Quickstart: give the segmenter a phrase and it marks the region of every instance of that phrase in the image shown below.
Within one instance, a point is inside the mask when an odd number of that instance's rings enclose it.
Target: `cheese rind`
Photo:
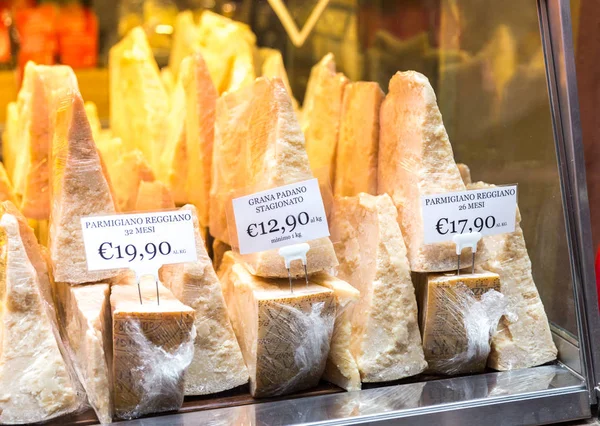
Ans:
[[[335,247],[340,263],[336,275],[360,291],[360,298],[354,307],[351,351],[357,362],[362,382],[378,382],[394,380],[418,374],[426,368],[417,318],[417,306],[403,239],[397,221],[397,211],[388,195],[374,196],[362,193],[355,197],[337,197],[331,224],[333,238],[339,242]]]
[[[381,120],[378,171],[378,194],[389,193],[398,211],[398,219],[408,252],[408,257],[412,271],[423,272],[449,271],[456,267],[455,245],[451,242],[425,244],[421,208],[421,196],[456,191],[465,191],[466,189],[454,160],[451,146],[438,108],[435,94],[427,78],[421,74],[413,71],[395,73],[390,81],[388,94],[382,104],[380,116]],[[471,265],[470,255],[465,251],[461,258],[461,264],[465,267]]]

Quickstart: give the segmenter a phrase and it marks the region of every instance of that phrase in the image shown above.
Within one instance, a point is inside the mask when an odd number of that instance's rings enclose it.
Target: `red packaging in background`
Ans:
[[[10,39],[9,28],[6,22],[10,22],[9,12],[8,8],[4,9],[0,6],[0,64],[10,62],[11,58],[11,52]]]
[[[39,64],[53,65],[58,52],[58,46],[56,34],[56,26],[58,11],[56,6],[48,4],[33,8],[28,7],[16,9],[15,16],[15,22],[19,40],[18,66],[21,71],[28,60],[31,60]]]
[[[68,65],[74,68],[88,68],[96,66],[98,54],[98,23],[96,15],[88,9],[86,9],[78,5],[69,5],[60,9],[58,19],[61,24],[58,28],[59,54],[61,63]]]

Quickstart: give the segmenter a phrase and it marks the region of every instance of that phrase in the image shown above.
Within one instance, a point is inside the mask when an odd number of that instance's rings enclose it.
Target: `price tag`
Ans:
[[[279,187],[233,199],[233,209],[238,237],[240,254],[248,254],[287,246],[329,236],[329,230],[324,206],[319,186],[318,180],[316,178]]]
[[[92,271],[99,270],[130,268],[141,274],[147,273],[156,274],[160,266],[166,264],[192,262],[197,260],[196,246],[192,213],[184,210],[162,212],[83,217],[81,220],[88,270]]]
[[[514,232],[515,228],[517,203],[517,185],[507,185],[475,190],[421,196],[424,231],[424,242],[427,244],[446,241],[452,241],[453,235],[475,232],[480,232],[483,236]]]

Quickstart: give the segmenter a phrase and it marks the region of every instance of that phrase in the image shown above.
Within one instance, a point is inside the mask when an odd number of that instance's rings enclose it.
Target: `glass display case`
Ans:
[[[547,424],[590,418],[598,397],[596,388],[600,382],[600,322],[577,86],[572,15],[580,11],[579,3],[560,0],[485,2],[478,0],[412,0],[242,1],[99,1],[89,3],[98,25],[98,68],[76,71],[83,100],[95,102],[99,124],[114,131],[127,120],[127,91],[137,83],[133,79],[118,87],[124,95],[119,104],[108,96],[120,82],[112,66],[118,47],[109,50],[137,25],[143,25],[166,87],[175,93],[176,67],[186,66],[172,58],[183,53],[176,41],[183,24],[178,11],[191,9],[190,26],[206,8],[247,24],[255,36],[256,46],[280,50],[292,106],[306,136],[314,66],[331,52],[334,56],[333,73],[343,73],[346,82],[373,81],[382,89],[380,104],[396,71],[413,70],[425,76],[432,87],[455,162],[466,166],[471,181],[499,185],[517,184],[521,234],[519,244],[527,244],[522,263],[512,265],[510,255],[504,261],[516,276],[531,267],[530,282],[536,286],[524,296],[521,321],[539,321],[540,313],[531,306],[538,304],[537,288],[557,351],[556,360],[525,368],[489,368],[475,374],[441,375],[426,371],[399,379],[362,384],[362,390],[347,391],[322,379],[309,389],[254,399],[246,384],[209,395],[187,395],[179,411],[125,421],[131,424],[168,425],[419,424]],[[239,153],[222,149],[220,163],[213,157],[212,180],[227,167],[249,168],[249,159],[236,163]],[[343,151],[334,143],[338,169],[340,158],[357,165],[370,155],[367,150]],[[64,424],[95,424],[97,420],[92,409],[58,419]],[[12,75],[0,77],[6,103],[17,98],[17,85]],[[104,159],[112,185],[119,185],[129,171]],[[216,84],[213,102],[236,93],[232,76],[227,75],[230,86]],[[224,239],[211,224],[204,222],[199,214],[204,240]],[[169,93],[165,114],[178,118],[176,95]],[[126,135],[133,140],[156,137],[156,133],[137,130]],[[376,115],[377,146],[385,122],[378,105]],[[369,106],[359,98],[348,105],[367,116]],[[541,332],[530,325],[520,331],[534,341]],[[372,193],[381,193],[382,182],[389,177],[378,174]],[[418,288],[416,272],[427,273],[427,269],[415,268],[411,258],[412,281]],[[160,177],[163,157],[149,167]],[[341,262],[336,231],[332,225],[332,241]],[[172,187],[177,205],[189,202],[185,195],[178,199]],[[215,257],[221,248],[215,245],[207,251]],[[37,224],[37,235],[41,240],[44,226]],[[513,298],[515,288],[500,291]],[[406,226],[401,224],[402,236],[408,241]],[[242,144],[239,151],[249,152],[253,148]],[[403,204],[392,198],[401,215]],[[388,161],[403,164],[405,158],[393,158]],[[215,136],[215,153],[222,141]],[[225,220],[224,207],[220,212],[221,226]],[[217,119],[216,133],[224,132]],[[259,63],[257,49],[250,54]],[[242,30],[235,40],[248,36]],[[6,125],[3,142],[10,136]],[[330,179],[335,192],[338,180]],[[232,46],[225,44],[220,48],[225,52]],[[439,154],[431,150],[422,156]]]

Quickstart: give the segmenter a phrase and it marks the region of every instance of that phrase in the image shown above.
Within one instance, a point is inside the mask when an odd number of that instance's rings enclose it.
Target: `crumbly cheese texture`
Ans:
[[[338,278],[323,272],[311,276],[311,281],[333,290],[336,303],[336,316],[332,338],[323,378],[336,385],[348,391],[361,390],[361,381],[359,369],[351,350],[352,320],[354,305],[359,299],[361,293],[348,283]]]
[[[419,272],[440,272],[454,270],[457,262],[454,243],[450,242],[425,244],[421,208],[421,196],[452,191],[462,191],[466,189],[454,160],[452,150],[436,100],[435,94],[427,78],[421,74],[413,71],[395,73],[390,81],[388,93],[381,106],[378,175],[378,194],[389,193],[398,211],[398,219],[407,248],[411,270]],[[470,255],[465,251],[461,259],[461,265],[467,268],[471,263]]]
[[[547,316],[533,278],[530,259],[528,254],[522,229],[520,225],[520,214],[517,210],[517,218],[514,232],[484,237],[485,250],[480,256],[480,260],[476,265],[477,269],[494,272],[500,276],[501,292],[508,300],[507,314],[501,318],[497,331],[492,340],[492,347],[488,363],[489,367],[502,371],[536,366],[555,360],[557,356],[557,350],[553,340]],[[494,186],[481,182],[469,185],[469,189],[482,189]]]
[[[112,310],[113,356],[114,405],[116,418],[129,419],[148,414],[177,410],[182,406],[184,395],[184,374],[192,360],[194,351],[194,310],[177,300],[170,291],[158,282],[160,304],[157,303],[156,284],[151,276],[143,276],[139,286],[130,283],[111,286],[110,302]],[[140,302],[139,291],[141,291],[142,304]]]
[[[191,204],[182,208],[193,212],[197,255],[197,262],[162,266],[161,280],[181,302],[195,309],[196,337],[194,343],[194,357],[185,377],[185,395],[204,395],[224,391],[247,383],[249,376],[242,354],[228,315],[220,284],[204,245],[195,209]]]
[[[291,294],[287,280],[268,280],[251,275],[244,265],[236,261],[231,252],[226,252],[219,273],[230,316],[250,374],[250,390],[253,397],[265,397],[289,394],[315,386],[319,381],[325,367],[334,325],[336,308],[332,291],[311,281],[308,286],[298,280],[295,284],[294,292]]]
[[[84,247],[80,217],[115,213],[115,207],[109,183],[106,177],[103,165],[95,146],[81,96],[76,88],[66,88],[57,101],[58,107],[56,112],[55,129],[52,147],[52,199],[49,234],[49,247],[53,263],[55,281],[73,284],[79,284],[102,281],[116,275],[116,271],[88,271]]]
[[[111,356],[112,346],[110,324],[110,284],[93,284],[82,286],[73,286],[63,283],[56,283],[60,322],[74,354],[75,365],[89,401],[99,420],[103,424],[111,423],[113,410],[111,393],[112,383],[109,362]]]
[[[375,196],[360,193],[357,197],[337,197],[331,224],[333,238],[340,243],[335,246],[340,264],[336,275],[360,291],[360,298],[354,307],[351,351],[357,362],[362,382],[383,382],[415,375],[423,371],[426,367],[417,318],[417,305],[404,243],[397,221],[397,211],[388,195]]]
[[[119,212],[130,212],[134,210],[138,192],[141,182],[153,182],[155,179],[155,175],[149,163],[140,150],[136,149],[122,155],[115,165],[114,172],[111,176],[116,201],[116,205]]]
[[[303,106],[303,124],[302,129],[306,138],[306,148],[313,173],[328,179],[332,185],[335,181],[336,149],[338,140],[344,89],[349,81],[343,73],[336,73],[336,65],[333,53],[327,53],[311,70]]]
[[[249,88],[222,96],[217,102],[217,112],[213,158],[213,177],[210,194],[210,232],[217,239],[230,244],[230,233],[236,230],[228,228],[227,217],[233,216],[230,210],[232,195],[257,191],[312,178],[303,136],[293,110],[290,98],[280,78],[270,80],[261,77]],[[249,265],[253,274],[265,277],[287,277],[288,273],[283,260],[275,250],[245,256],[243,260]],[[338,264],[329,237],[310,241],[311,249],[308,253],[307,264],[309,273],[317,272]],[[305,273],[300,262],[294,262],[290,273],[296,277]]]
[[[380,109],[384,96],[382,91],[377,82],[357,82],[347,84],[344,90],[341,115],[340,131],[337,149],[335,182],[333,187],[335,196],[355,196],[362,192],[377,195],[377,170],[380,122],[379,117]]]
[[[5,213],[0,221],[0,340],[0,424],[22,424],[46,421],[77,410],[81,402],[78,393],[78,382],[64,356],[65,352],[60,339],[50,293],[50,287],[47,270],[36,270],[28,255],[25,243],[21,237],[19,222],[15,216]],[[38,256],[35,263],[41,266],[39,248],[29,245],[30,250],[37,250]],[[29,228],[30,235],[25,238],[36,240]],[[40,281],[40,275],[46,276],[44,281]]]
[[[138,212],[164,210],[167,209],[175,209],[175,204],[170,190],[166,185],[159,181],[148,182],[146,181],[141,181],[138,188],[134,211]]]
[[[218,93],[213,83],[207,66],[201,54],[197,53],[184,59],[181,65],[180,77],[185,93],[185,113],[186,148],[188,165],[187,169],[186,194],[189,202],[195,205],[198,210],[200,223],[206,227],[209,223],[209,196],[211,181],[216,101],[218,97]]]

